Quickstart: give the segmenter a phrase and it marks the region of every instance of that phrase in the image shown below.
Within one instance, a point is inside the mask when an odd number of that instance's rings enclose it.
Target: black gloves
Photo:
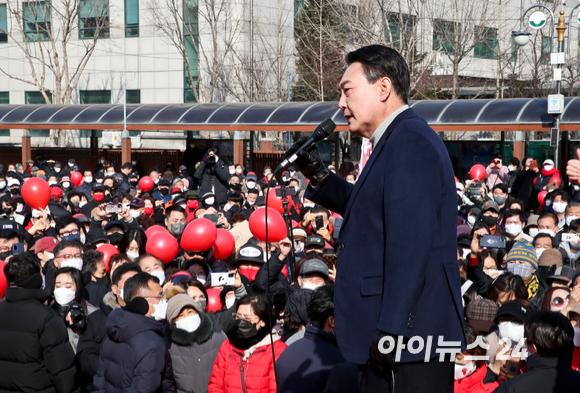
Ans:
[[[311,181],[314,187],[320,185],[327,177],[329,173],[322,160],[319,153],[318,149],[315,145],[307,151],[303,150],[298,153],[298,157],[294,163],[296,164],[305,177]],[[294,154],[307,139],[307,136],[303,136],[296,141],[286,152],[286,156],[290,156]]]
[[[393,354],[397,352],[393,349],[389,354],[384,354],[379,351],[379,343],[382,338],[389,335],[379,330],[378,329],[373,337],[371,348],[371,366],[375,368],[375,370],[379,372],[380,375],[385,375],[385,373],[395,368],[395,360]],[[382,346],[384,348],[388,348],[390,343],[385,342]],[[397,343],[397,337],[391,336]]]

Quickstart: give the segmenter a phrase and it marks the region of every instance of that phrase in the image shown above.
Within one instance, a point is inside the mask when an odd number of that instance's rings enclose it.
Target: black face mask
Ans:
[[[12,213],[12,208],[8,207],[9,208],[6,208],[0,211],[1,214],[5,214],[6,216],[10,216]]]
[[[482,219],[483,223],[487,225],[488,227],[492,227],[496,226],[498,222],[498,218],[491,216],[483,216]]]
[[[180,172],[181,176],[185,177],[189,175],[188,174],[186,171],[182,171]]]
[[[134,187],[138,185],[138,181],[131,181],[129,182],[131,186],[135,186]]]
[[[7,257],[10,257],[8,256],[12,255],[12,250],[7,251],[2,253],[0,253],[0,259],[1,261],[5,261]]]
[[[309,251],[305,253],[305,256],[320,256],[323,254],[316,251]]]
[[[108,276],[106,275],[105,275],[101,278],[97,278],[95,277],[96,282],[102,285],[106,288],[108,288],[110,283],[110,280]]]
[[[235,190],[239,190],[240,188],[240,183],[230,183],[229,187],[231,188],[229,189]]]
[[[100,204],[105,203],[109,203],[111,200],[112,199],[110,195],[105,195],[105,196],[101,202],[99,202]]]
[[[12,196],[19,195],[20,195],[20,188],[13,188],[9,190],[11,191],[10,192]]]
[[[121,240],[123,236],[123,234],[117,232],[107,236],[109,240],[112,245],[119,245]]]
[[[160,188],[159,190],[160,194],[164,196],[168,195],[169,191],[169,189],[167,188]]]
[[[236,325],[237,333],[238,337],[245,339],[247,339],[255,336],[259,333],[256,327],[256,324],[252,324],[252,323],[244,319],[239,319],[241,320],[236,321]]]

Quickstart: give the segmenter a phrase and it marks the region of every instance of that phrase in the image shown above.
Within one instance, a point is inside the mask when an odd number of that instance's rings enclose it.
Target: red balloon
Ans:
[[[251,214],[249,221],[250,230],[257,239],[268,242],[277,242],[287,237],[287,233],[286,224],[281,214],[272,208],[268,207],[269,208],[260,208]],[[267,225],[268,229],[268,241],[266,238],[266,209],[268,212],[268,221]]]
[[[145,231],[145,233],[148,240],[153,235],[159,233],[168,233],[166,229],[162,226],[158,225],[154,225],[150,227]]]
[[[81,173],[79,172],[72,172],[70,176],[71,177],[71,181],[75,187],[76,187],[80,186],[83,179],[83,177]]]
[[[221,228],[217,230],[217,237],[213,246],[213,250],[214,256],[218,259],[223,259],[227,258],[234,252],[235,248],[235,239],[233,235],[226,229]]]
[[[0,261],[0,298],[4,296],[6,288],[8,287],[7,280],[4,274],[4,268],[6,264],[2,261]]]
[[[146,248],[146,252],[156,257],[165,263],[169,263],[177,256],[179,249],[179,245],[177,241],[171,234],[167,233],[156,233],[147,240]]]
[[[41,210],[45,209],[50,199],[50,188],[47,182],[40,178],[35,177],[30,179],[26,181],[22,187],[21,193],[24,200],[30,207],[34,209]]]
[[[143,176],[145,177],[141,178],[138,185],[140,190],[145,192],[149,191],[154,188],[154,183],[150,176]]]
[[[555,174],[550,178],[549,183],[555,183],[559,186],[560,186],[562,181],[561,180],[560,176],[556,174]]]
[[[272,208],[279,212],[281,214],[285,213],[284,212],[284,208],[283,203],[284,199],[290,203],[291,198],[287,195],[286,198],[278,197],[276,194],[275,189],[279,189],[281,187],[275,187],[274,189],[268,189],[273,191],[272,192],[268,192],[267,201],[268,199],[268,207]]]
[[[470,175],[472,179],[476,179],[480,181],[484,180],[486,176],[486,170],[484,166],[479,164],[475,164],[470,170]]]
[[[213,246],[216,241],[217,235],[217,229],[214,223],[208,219],[204,218],[197,218],[199,219],[192,220],[184,229],[181,239],[181,246],[183,250],[199,252],[207,250]]]
[[[222,303],[220,297],[220,289],[216,288],[208,288],[207,291],[208,297],[207,301],[206,312],[212,311],[216,312],[221,310],[222,308]]]
[[[545,198],[548,193],[547,191],[542,191],[538,193],[538,201],[541,203],[539,204],[545,205]]]
[[[103,253],[103,261],[105,262],[106,270],[108,273],[110,270],[110,266],[109,262],[111,257],[114,255],[119,254],[119,252],[117,248],[110,244],[105,244],[99,247],[98,247],[97,251]]]

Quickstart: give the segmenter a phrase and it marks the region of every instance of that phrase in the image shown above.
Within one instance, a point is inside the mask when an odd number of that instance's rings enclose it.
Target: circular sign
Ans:
[[[580,12],[577,17],[577,20],[580,25]]]
[[[540,29],[545,26],[546,22],[546,16],[543,12],[539,11],[535,11],[537,12],[532,13],[529,19],[529,25],[532,29],[536,29],[536,30]]]

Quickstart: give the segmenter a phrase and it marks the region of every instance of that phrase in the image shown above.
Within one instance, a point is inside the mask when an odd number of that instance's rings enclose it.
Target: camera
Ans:
[[[75,302],[72,302],[67,305],[63,306],[59,306],[59,313],[65,322],[66,323],[66,319],[69,312],[71,313],[72,327],[76,328],[81,329],[86,325],[86,317],[84,309],[81,305]]]
[[[216,156],[214,155],[210,155],[207,160],[209,164],[215,164],[216,162]]]

